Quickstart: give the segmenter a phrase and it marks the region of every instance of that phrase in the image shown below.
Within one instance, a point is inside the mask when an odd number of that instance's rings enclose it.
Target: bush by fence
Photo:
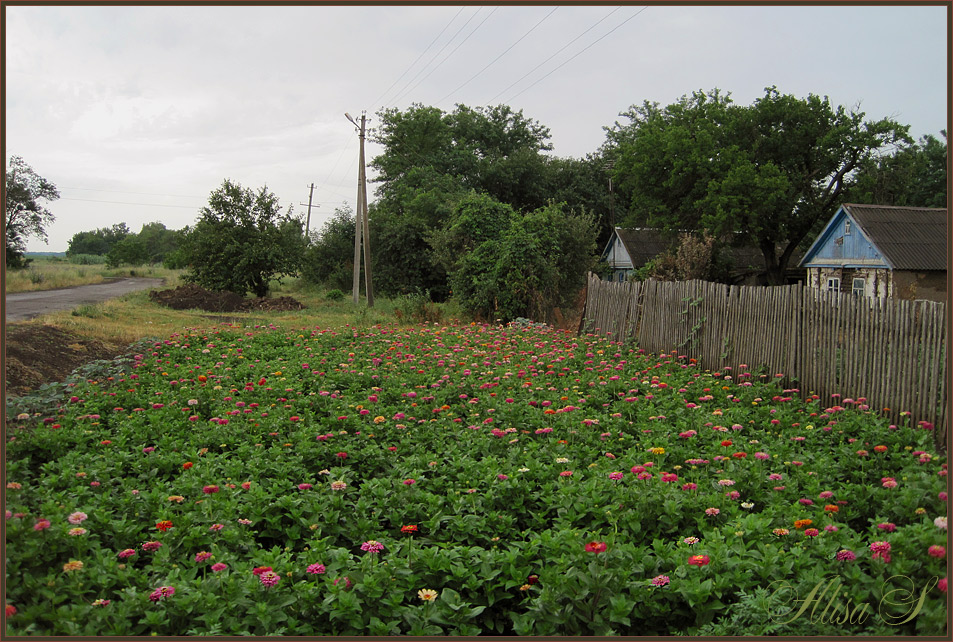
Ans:
[[[945,444],[947,414],[946,355],[946,307],[943,303],[872,298],[823,291],[799,285],[771,287],[731,286],[700,281],[666,282],[652,280],[618,283],[603,281],[589,274],[583,329],[619,341],[630,339],[649,352],[675,352],[696,359],[706,369],[761,367],[795,382],[802,394],[814,392],[826,400],[836,393],[844,399],[863,397],[871,408],[881,410],[898,423],[909,413],[911,422],[927,421],[935,426],[938,447]]]

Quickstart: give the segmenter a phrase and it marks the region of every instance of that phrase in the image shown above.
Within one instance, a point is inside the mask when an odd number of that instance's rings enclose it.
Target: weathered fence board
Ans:
[[[947,414],[946,353],[946,306],[942,303],[877,299],[823,291],[799,285],[766,288],[724,285],[699,281],[677,282],[650,281],[614,283],[589,275],[584,329],[616,341],[632,340],[648,352],[675,352],[698,360],[702,368],[713,369],[746,367],[767,369],[769,377],[782,372],[803,394],[820,394],[823,403],[842,403],[845,398],[864,398],[871,409],[881,411],[897,422],[908,412],[913,422],[926,421],[935,425],[937,444],[945,443]]]

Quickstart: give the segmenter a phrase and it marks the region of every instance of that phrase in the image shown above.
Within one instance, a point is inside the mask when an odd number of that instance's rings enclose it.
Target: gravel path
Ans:
[[[81,305],[97,303],[140,290],[160,287],[164,280],[155,278],[126,278],[98,284],[68,288],[9,294],[5,296],[4,310],[6,322],[22,321],[55,311],[72,309]]]

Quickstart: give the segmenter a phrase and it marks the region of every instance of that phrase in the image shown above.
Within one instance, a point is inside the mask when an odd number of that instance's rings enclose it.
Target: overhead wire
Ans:
[[[434,55],[404,86],[398,93],[398,95],[387,103],[387,106],[392,106],[407,93],[409,87],[437,58],[449,45],[483,9],[483,7],[479,7],[467,20],[447,41]]]
[[[578,40],[587,33],[603,22],[616,12],[622,8],[621,6],[615,8],[602,18],[593,24],[544,60],[535,67],[501,91],[487,102],[488,105],[529,76],[538,69],[551,60]]]
[[[508,103],[524,93],[549,76],[553,73],[567,64],[605,38],[645,11],[648,7],[646,6],[625,20],[608,32],[587,46],[530,85],[506,101]]]
[[[377,105],[398,83],[430,49],[463,11],[466,6],[461,6],[459,10],[444,27],[431,42],[392,84],[378,98],[373,101],[372,105]]]
[[[500,7],[494,7],[493,9],[466,37],[429,72],[412,87],[407,92],[411,91],[414,89],[453,55],[475,32],[479,30],[482,26]],[[402,98],[403,95],[397,98]]]
[[[469,79],[455,89],[436,102],[439,104],[474,80],[484,72],[518,44],[558,10],[560,6],[557,6],[540,20],[517,40],[507,48],[489,63]]]

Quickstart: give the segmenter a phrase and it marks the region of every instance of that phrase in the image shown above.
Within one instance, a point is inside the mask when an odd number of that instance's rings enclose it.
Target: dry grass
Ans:
[[[165,279],[167,287],[173,287],[179,284],[183,270],[172,270],[159,266],[128,267],[111,269],[103,265],[83,265],[70,263],[66,261],[38,258],[33,261],[28,268],[20,270],[7,270],[4,275],[5,292],[9,294],[71,287],[101,283],[107,279],[135,276]]]

